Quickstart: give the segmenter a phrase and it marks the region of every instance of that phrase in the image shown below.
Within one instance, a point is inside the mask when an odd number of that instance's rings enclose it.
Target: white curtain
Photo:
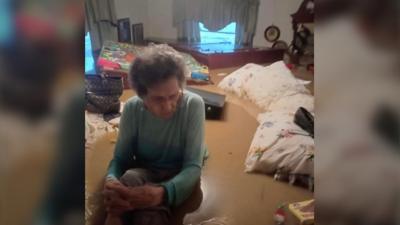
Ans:
[[[114,0],[85,0],[85,31],[90,33],[92,44],[92,49],[97,50],[101,48],[105,40],[117,41],[117,22],[115,10],[115,5]]]
[[[202,22],[207,29],[211,31],[217,31],[223,28],[232,22],[236,22],[237,29],[236,30],[236,44],[251,44],[256,28],[259,3],[259,0],[174,0],[174,11],[173,24],[178,30],[178,35],[181,34],[195,35],[199,36],[199,34],[195,32],[183,32],[179,30],[185,27],[181,25],[188,22],[184,21],[189,21],[194,24],[200,22]],[[185,38],[188,39],[196,39],[192,35]]]

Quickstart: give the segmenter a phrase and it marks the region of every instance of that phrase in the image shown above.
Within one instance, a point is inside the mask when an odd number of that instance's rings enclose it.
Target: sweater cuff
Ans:
[[[164,189],[165,190],[164,195],[165,203],[170,206],[172,206],[175,201],[175,187],[173,183],[169,181],[169,182],[162,183],[160,184]]]
[[[113,174],[108,174],[106,177],[107,182],[109,180],[120,180]]]

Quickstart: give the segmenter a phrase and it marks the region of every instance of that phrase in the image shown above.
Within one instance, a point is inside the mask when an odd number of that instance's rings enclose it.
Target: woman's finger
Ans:
[[[129,188],[125,186],[121,185],[109,185],[108,187],[109,189],[114,191],[118,193],[120,195],[125,198],[128,198],[130,194]]]
[[[123,199],[119,198],[111,198],[109,202],[109,205],[119,207],[129,208],[130,207],[130,203],[127,201]]]
[[[108,213],[113,216],[119,216],[126,212],[128,210],[123,209],[113,208],[108,208],[107,210],[107,214]]]

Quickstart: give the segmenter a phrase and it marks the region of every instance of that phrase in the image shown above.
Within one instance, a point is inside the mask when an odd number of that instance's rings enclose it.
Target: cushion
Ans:
[[[276,101],[284,97],[302,93],[307,94],[310,92],[296,79],[291,72],[281,60],[275,63],[263,68],[262,70],[258,70],[251,78],[246,80],[242,85],[243,92],[245,97],[249,99],[261,108],[267,110],[268,110],[271,103]]]

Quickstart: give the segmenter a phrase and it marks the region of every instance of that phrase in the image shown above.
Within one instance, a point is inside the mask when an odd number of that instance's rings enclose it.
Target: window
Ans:
[[[207,53],[220,52],[218,53],[225,52],[231,52],[235,49],[236,23],[232,22],[222,29],[216,32],[211,32],[203,26],[205,24],[199,23],[200,35],[201,40],[198,49],[200,52]]]
[[[199,22],[200,35],[201,43],[203,44],[207,44],[211,43],[215,44],[217,43],[224,44],[228,44],[234,45],[235,43],[235,39],[236,23],[232,22],[222,29],[216,32],[211,32],[207,29],[205,28],[203,23]]]
[[[91,40],[89,32],[87,32],[85,36],[85,74],[91,74],[95,73],[95,65],[93,57],[92,50]]]

